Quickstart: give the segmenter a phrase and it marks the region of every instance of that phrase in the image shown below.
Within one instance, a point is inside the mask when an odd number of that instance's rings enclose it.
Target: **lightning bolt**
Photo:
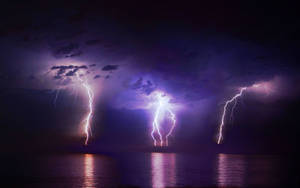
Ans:
[[[221,124],[219,126],[218,135],[217,144],[220,144],[223,138],[223,130],[225,122],[223,121],[225,121],[226,113],[229,103],[230,104],[234,102],[235,102],[233,107],[232,108],[233,111],[236,105],[236,103],[239,97],[241,97],[243,93],[247,88],[248,87],[244,87],[242,88],[241,88],[238,94],[237,94],[229,100],[227,100],[224,106],[223,111],[222,117],[221,120]]]
[[[159,100],[158,102],[158,106],[156,110],[154,120],[152,124],[152,128],[153,126],[152,130],[151,135],[154,141],[154,146],[158,145],[157,144],[157,142],[154,136],[155,131],[157,131],[158,135],[159,133],[160,140],[160,144],[162,147],[163,143],[162,134],[160,132],[160,128],[159,124],[158,119],[162,106],[162,100]],[[160,99],[160,96],[159,97]]]
[[[167,133],[166,138],[166,146],[168,146],[168,137],[172,134],[174,127],[175,129],[176,119],[175,115],[169,108],[168,110],[169,114],[170,112],[172,123],[173,121],[172,126],[169,132]]]
[[[78,73],[76,73],[76,76],[81,83],[84,88],[86,91],[89,99],[88,103],[89,111],[87,115],[86,116],[83,121],[85,122],[84,125],[84,130],[86,137],[85,142],[85,146],[86,144],[87,146],[90,135],[91,127],[91,121],[93,113],[93,102],[94,94],[91,87],[90,86],[87,82],[86,80],[81,79]]]
[[[168,146],[168,138],[172,133],[175,127],[176,123],[176,118],[175,114],[171,111],[168,101],[168,98],[164,98],[163,99],[164,95],[160,93],[157,95],[158,105],[155,112],[154,119],[152,125],[152,129],[151,136],[154,142],[154,146],[157,146],[157,141],[154,135],[155,132],[157,132],[159,136],[160,142],[160,146],[163,146],[164,144],[163,136],[160,130],[159,116],[161,115],[163,110],[165,110],[170,114],[170,118],[172,122],[172,126],[170,129],[167,133],[165,137],[166,142],[166,146]]]

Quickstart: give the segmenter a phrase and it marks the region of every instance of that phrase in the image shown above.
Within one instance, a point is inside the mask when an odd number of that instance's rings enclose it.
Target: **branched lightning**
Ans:
[[[85,118],[84,119],[84,131],[86,135],[85,144],[86,146],[88,143],[88,139],[89,141],[91,127],[90,126],[93,113],[93,102],[94,94],[91,87],[90,86],[87,82],[80,78],[79,74],[77,72],[76,76],[81,83],[85,89],[87,93],[89,100],[89,111]]]
[[[248,88],[246,87],[242,87],[244,88],[241,88],[238,94],[237,94],[229,100],[227,100],[224,106],[221,120],[221,125],[220,123],[219,128],[218,135],[217,144],[220,144],[223,138],[223,130],[225,122],[223,121],[225,121],[226,113],[228,106],[230,103],[235,102],[233,107],[232,108],[233,111],[235,107],[237,102],[238,98],[242,96],[243,92]]]
[[[175,129],[176,119],[175,114],[170,110],[168,109],[169,114],[170,112],[172,123],[173,121],[172,126],[169,132],[167,133],[166,138],[166,146],[168,146],[168,137],[172,134],[174,127]]]
[[[158,104],[158,106],[155,113],[154,120],[152,124],[153,128],[152,129],[151,135],[154,141],[154,146],[158,145],[157,144],[157,142],[154,136],[155,130],[156,130],[159,135],[160,139],[160,144],[162,147],[163,143],[162,134],[160,133],[160,129],[158,119],[162,106],[163,106],[162,102],[163,101],[159,99]],[[159,98],[162,96],[158,96]]]
[[[158,105],[155,112],[154,119],[152,125],[152,130],[151,135],[154,142],[154,146],[158,145],[157,144],[157,141],[154,135],[154,134],[156,131],[159,136],[160,142],[160,146],[163,146],[164,144],[163,136],[160,129],[161,129],[159,120],[159,116],[161,115],[163,110],[165,110],[170,114],[170,118],[172,121],[172,126],[165,136],[166,144],[164,145],[168,146],[168,138],[172,133],[176,123],[176,117],[174,113],[172,112],[168,103],[169,98],[164,98],[163,94],[159,93],[157,96]]]

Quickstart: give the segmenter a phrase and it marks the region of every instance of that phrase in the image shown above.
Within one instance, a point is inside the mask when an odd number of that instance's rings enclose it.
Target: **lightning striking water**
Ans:
[[[159,120],[161,115],[165,116],[166,115],[163,111],[168,112],[170,117],[167,118],[170,118],[172,122],[172,126],[165,136],[166,144],[164,145],[168,146],[168,137],[172,134],[174,127],[175,129],[176,122],[176,118],[175,114],[171,111],[169,103],[169,98],[164,95],[161,93],[160,92],[157,96],[157,107],[155,112],[154,119],[152,125],[152,130],[151,135],[154,142],[154,146],[157,146],[157,141],[154,135],[154,134],[156,131],[159,136],[160,142],[160,146],[163,146],[164,144],[163,134],[161,132],[160,122]]]
[[[78,73],[77,72],[76,76],[81,83],[85,89],[87,93],[89,99],[88,103],[89,111],[87,115],[86,116],[83,121],[85,122],[84,125],[84,131],[86,135],[85,144],[86,146],[88,143],[89,138],[90,136],[91,128],[90,126],[93,113],[93,102],[94,94],[91,87],[90,86],[87,82],[86,80],[81,79]]]
[[[166,138],[166,146],[168,146],[168,137],[172,134],[173,130],[175,127],[176,122],[176,118],[174,113],[172,111],[168,110],[169,114],[170,112],[172,123],[173,121],[172,126],[169,132],[167,133]]]
[[[159,133],[160,140],[160,144],[162,147],[163,143],[162,134],[160,132],[158,120],[158,117],[160,113],[162,106],[162,102],[160,99],[158,102],[158,106],[155,113],[154,120],[152,124],[152,130],[151,135],[154,141],[154,146],[158,145],[157,144],[157,142],[154,136],[155,131],[157,131],[158,135]]]
[[[236,105],[236,103],[239,97],[241,97],[243,93],[247,88],[248,87],[244,87],[242,88],[241,88],[238,94],[237,94],[229,100],[227,100],[224,106],[223,111],[223,112],[221,120],[221,124],[219,126],[218,136],[217,140],[217,144],[220,144],[223,138],[223,130],[225,122],[223,121],[225,121],[226,113],[228,105],[232,103],[233,102],[235,102],[233,107],[232,108],[233,111]]]

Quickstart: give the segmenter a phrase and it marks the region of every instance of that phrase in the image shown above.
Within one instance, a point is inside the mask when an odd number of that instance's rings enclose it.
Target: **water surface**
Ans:
[[[119,153],[117,154],[104,155],[98,154],[71,154],[57,155],[38,157],[36,163],[36,169],[25,174],[23,183],[29,187],[107,187],[126,186],[149,187],[157,188],[166,187],[183,187],[187,186],[200,187],[241,187],[258,186],[262,187],[279,186],[283,185],[289,182],[295,183],[294,176],[290,176],[288,161],[284,160],[278,156],[221,154],[213,155],[200,155],[168,153]]]

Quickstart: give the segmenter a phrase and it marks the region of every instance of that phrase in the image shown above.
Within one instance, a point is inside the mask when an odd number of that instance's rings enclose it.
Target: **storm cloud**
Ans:
[[[70,43],[70,44],[60,47],[56,50],[54,52],[54,56],[57,57],[72,57],[81,55],[81,53],[83,52],[79,51],[79,45],[75,43]]]
[[[43,108],[49,103],[50,108],[56,93],[51,90],[61,90],[63,103],[57,105],[62,114],[58,121],[67,117],[71,120],[82,115],[86,104],[85,95],[80,84],[73,87],[72,83],[77,83],[76,73],[95,89],[95,118],[100,118],[93,123],[102,126],[101,117],[111,116],[115,123],[105,122],[103,126],[113,133],[123,130],[146,130],[153,111],[147,108],[151,102],[151,94],[160,91],[172,98],[171,103],[183,108],[175,112],[178,118],[178,128],[173,134],[179,137],[178,142],[192,138],[195,140],[207,137],[211,143],[225,100],[235,95],[240,88],[263,82],[274,84],[271,94],[247,91],[236,110],[241,114],[235,119],[241,131],[235,132],[243,139],[244,133],[261,127],[264,138],[269,133],[266,132],[277,125],[277,115],[292,111],[282,118],[282,127],[278,133],[298,124],[287,120],[294,118],[299,101],[300,91],[299,83],[300,79],[299,48],[299,12],[295,5],[295,10],[282,11],[285,7],[263,2],[246,4],[223,2],[213,3],[206,1],[200,3],[212,5],[209,9],[204,6],[194,6],[192,2],[186,3],[169,2],[149,3],[138,1],[132,4],[125,1],[119,3],[103,2],[94,3],[90,2],[41,2],[32,1],[24,3],[11,2],[10,8],[0,11],[2,15],[0,34],[0,78],[1,94],[4,102],[9,101],[10,112],[3,108],[4,113],[13,114],[12,121],[15,117],[16,106],[24,106],[22,101],[18,102],[18,95],[9,95],[11,91],[26,90],[34,92],[42,90],[49,92],[46,100],[44,92],[38,92],[39,97],[23,98],[27,102],[44,99],[40,103]],[[123,112],[123,116],[132,118],[128,127],[116,117],[121,117]],[[80,115],[70,116],[68,109],[76,109]],[[32,113],[26,109],[23,116],[36,115],[39,111]],[[69,121],[73,131],[77,122]],[[60,124],[54,131],[61,130],[65,127]],[[20,130],[32,126],[27,122]],[[271,121],[261,121],[260,115]],[[128,116],[128,111],[138,115]],[[294,109],[288,107],[293,102]],[[239,144],[239,139],[231,141]],[[175,134],[178,129],[182,134]],[[56,113],[53,117],[60,117]],[[57,125],[53,123],[48,127]],[[66,134],[70,134],[69,129]]]
[[[101,77],[101,75],[96,75],[95,74],[94,79],[97,79]]]
[[[80,70],[91,77],[92,81],[107,80],[108,84],[102,87],[107,87],[104,92],[108,93],[112,90],[121,92],[115,95],[106,94],[109,96],[123,96],[122,92],[135,92],[141,95],[149,95],[156,90],[162,90],[173,95],[177,99],[185,103],[192,103],[207,99],[219,101],[235,92],[237,88],[251,85],[257,82],[271,80],[277,76],[296,77],[300,66],[296,63],[294,43],[290,43],[288,47],[284,44],[285,38],[280,38],[281,34],[274,30],[275,43],[271,43],[269,38],[262,37],[254,33],[247,33],[247,29],[243,30],[232,27],[228,32],[215,32],[216,29],[202,22],[198,28],[193,25],[186,25],[186,21],[179,20],[175,23],[166,21],[161,23],[155,20],[149,21],[158,27],[152,27],[150,23],[140,27],[134,24],[136,16],[126,18],[128,22],[126,27],[118,22],[114,22],[115,18],[109,17],[104,21],[100,12],[94,10],[73,12],[66,7],[55,11],[51,9],[41,16],[48,21],[42,24],[36,16],[26,14],[26,20],[30,20],[25,28],[16,30],[17,35],[11,34],[11,38],[3,46],[3,52],[8,55],[1,60],[13,62],[1,71],[1,77],[10,78],[12,83],[21,80],[22,73],[26,79],[30,75],[35,74],[35,79],[29,83],[35,88],[35,83],[42,82],[44,73],[50,70],[53,74],[51,79],[58,80],[71,78]],[[209,20],[219,26],[224,23],[223,18],[216,16],[216,20]],[[37,55],[40,55],[39,61],[48,63],[44,65],[32,61]],[[202,17],[196,19],[188,16],[188,21],[204,21]],[[265,23],[251,17],[255,22]],[[8,54],[19,54],[18,58]],[[7,44],[14,44],[9,49]],[[22,40],[14,36],[22,36]],[[16,51],[15,46],[21,47]],[[34,26],[29,25],[32,21]],[[10,33],[6,32],[5,37]],[[111,76],[114,71],[115,76]],[[43,84],[46,88],[48,84]]]
[[[147,95],[151,94],[151,92],[153,92],[156,88],[156,87],[150,80],[144,81],[143,78],[139,78],[138,80],[131,85],[130,86],[131,89],[140,91],[141,92]]]
[[[110,71],[117,70],[119,66],[120,65],[107,65],[103,67],[102,70],[105,71]]]
[[[64,76],[71,77],[69,76],[74,76],[77,71],[81,69],[87,69],[89,68],[85,65],[78,66],[72,65],[62,65],[58,66],[53,66],[52,65],[51,70],[55,70],[56,72],[56,76],[55,74],[54,79],[60,79],[64,77]]]

